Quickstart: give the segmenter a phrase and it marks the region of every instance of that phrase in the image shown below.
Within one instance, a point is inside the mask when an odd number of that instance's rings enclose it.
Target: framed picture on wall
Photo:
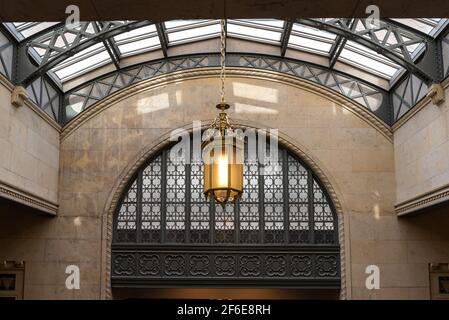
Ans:
[[[14,291],[16,287],[16,277],[17,275],[13,273],[1,273],[0,276],[0,291]]]
[[[24,262],[18,262],[4,261],[0,266],[0,300],[14,300],[23,299],[24,279]]]
[[[439,294],[449,295],[449,276],[440,276],[438,277],[439,289]]]
[[[430,264],[430,292],[432,300],[449,300],[449,264],[438,264]]]

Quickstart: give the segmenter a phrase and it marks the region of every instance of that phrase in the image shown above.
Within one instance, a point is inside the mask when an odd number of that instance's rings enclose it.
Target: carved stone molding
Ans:
[[[445,186],[411,199],[400,203],[395,206],[395,210],[397,215],[401,216],[409,214],[428,207],[447,201],[449,201],[449,185]]]
[[[21,107],[24,105],[25,101],[29,100],[26,89],[24,87],[20,86],[15,86],[11,94],[11,104],[15,107]]]
[[[445,100],[445,95],[443,86],[440,84],[435,84],[437,83],[433,84],[432,84],[428,91],[427,96],[431,98],[432,103],[436,105],[441,105]]]
[[[38,210],[52,215],[56,215],[58,211],[58,205],[47,200],[46,200],[22,190],[20,190],[12,186],[4,184],[5,183],[0,182],[0,196],[33,208]]]

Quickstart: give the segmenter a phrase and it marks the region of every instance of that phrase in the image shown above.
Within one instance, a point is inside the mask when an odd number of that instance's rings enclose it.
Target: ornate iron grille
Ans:
[[[305,79],[320,84],[357,102],[381,118],[384,122],[389,123],[388,108],[388,97],[385,91],[374,86],[363,80],[352,77],[337,71],[299,61],[253,54],[233,54],[227,53],[226,63],[227,67],[240,67],[273,71]],[[219,66],[220,61],[218,55],[210,54],[208,55],[191,55],[183,57],[175,57],[146,63],[120,70],[88,82],[66,93],[64,99],[65,118],[63,122],[67,123],[81,112],[113,93],[119,90],[144,80],[182,70],[196,69]]]
[[[237,203],[221,205],[205,198],[203,194],[203,176],[201,160],[194,159],[188,164],[173,163],[169,156],[170,148],[163,150],[138,172],[122,199],[115,218],[112,251],[112,284],[116,286],[249,285],[340,288],[340,268],[337,220],[332,204],[326,192],[313,172],[288,150],[280,146],[277,158],[263,165],[256,159],[250,160],[245,149],[244,182],[244,193]]]

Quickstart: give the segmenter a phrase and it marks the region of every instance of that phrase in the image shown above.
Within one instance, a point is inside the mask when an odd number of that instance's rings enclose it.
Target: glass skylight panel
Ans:
[[[310,51],[324,54],[329,52],[332,46],[332,44],[328,42],[325,42],[308,38],[303,37],[294,35],[290,35],[289,44],[289,46],[293,46],[299,49],[302,49],[306,51]]]
[[[316,53],[321,54],[328,54],[336,38],[336,35],[331,33],[314,28],[294,23],[293,25],[291,34],[289,39],[288,46],[291,47],[302,50]]]
[[[252,40],[261,41],[280,43],[283,30],[284,22],[280,20],[256,19],[251,20],[227,20],[227,32],[228,36],[233,37],[243,38]]]
[[[195,40],[209,37],[214,35],[218,35],[220,31],[220,25],[216,24],[217,25],[211,25],[179,31],[177,32],[169,33],[168,36],[170,42],[176,42],[186,40]]]
[[[187,27],[195,25],[202,24],[212,21],[214,20],[207,20],[193,19],[191,20],[173,20],[164,22],[165,27],[168,31],[172,31],[170,30],[181,27]]]
[[[319,38],[330,39],[334,40],[337,36],[335,34],[331,33],[321,30],[311,27],[295,23],[292,27],[292,31],[293,33],[297,33],[306,34],[318,37]]]
[[[121,54],[126,55],[141,53],[141,52],[160,47],[160,42],[158,37],[150,37],[152,38],[148,38],[140,40],[130,42],[122,45],[118,45]]]
[[[362,69],[366,70],[384,77],[389,79],[401,68],[399,66],[390,61],[390,60],[363,46],[351,41],[347,41],[347,43],[341,53],[339,59],[340,60],[356,66]]]
[[[118,35],[113,38],[120,51],[122,55],[126,56],[139,53],[153,49],[162,47],[161,46],[160,42],[155,25],[149,25]]]
[[[221,28],[218,20],[179,20],[175,21],[168,21],[163,23],[167,32],[168,39],[170,43],[176,43],[206,39],[212,37],[219,36]]]
[[[13,22],[12,24],[14,27],[15,31],[19,34],[21,39],[27,38],[41,31],[57,24],[59,22]]]
[[[424,33],[425,33],[431,36],[436,36],[441,29],[441,28],[448,19],[434,18],[425,18],[407,19],[401,18],[403,19],[392,19],[402,24]]]
[[[145,37],[151,35],[157,35],[157,30],[155,26],[156,25],[150,25],[132,30],[118,35],[113,38],[117,42],[124,40],[134,39],[136,38]]]
[[[254,24],[255,25],[267,26],[279,28],[283,28],[285,23],[284,20],[270,19],[242,19],[244,20],[239,20],[245,22]],[[232,20],[228,20],[229,23]]]
[[[110,56],[106,49],[102,43],[98,43],[78,53],[65,61],[51,70],[56,74],[56,76],[63,81],[67,80],[73,77],[78,76],[95,68],[97,68],[107,63],[111,62]]]

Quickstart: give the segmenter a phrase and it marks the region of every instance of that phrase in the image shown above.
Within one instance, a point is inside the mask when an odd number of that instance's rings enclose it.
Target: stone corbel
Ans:
[[[449,263],[431,263],[430,266],[430,271],[433,272],[449,272]]]
[[[436,84],[432,84],[428,91],[427,96],[430,97],[433,103],[433,104],[438,105],[442,104],[445,100],[445,96],[444,89],[441,84],[440,84],[434,83]]]
[[[29,99],[28,98],[27,92],[25,88],[21,86],[15,86],[13,90],[11,96],[11,104],[17,108],[18,108],[24,105],[25,101]]]
[[[0,264],[0,269],[4,269],[19,268],[24,268],[24,261],[6,260],[5,259],[1,265]]]

